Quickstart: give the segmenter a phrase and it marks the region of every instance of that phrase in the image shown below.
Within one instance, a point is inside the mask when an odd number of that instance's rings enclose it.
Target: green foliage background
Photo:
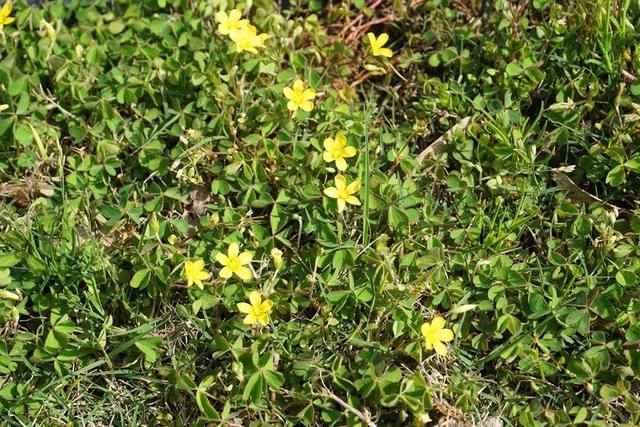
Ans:
[[[0,290],[20,295],[21,299],[0,298],[0,415],[6,425],[365,425],[408,425],[422,421],[533,426],[639,424],[640,418],[639,232],[640,148],[639,5],[628,0],[507,1],[393,1],[369,8],[362,2],[301,2],[282,12],[270,1],[230,3],[216,0],[48,1],[38,8],[19,0],[0,43],[0,104],[10,105],[0,116]],[[321,159],[323,139],[343,130],[359,152],[346,175],[362,179],[361,206],[338,215],[334,201],[322,196],[336,172]],[[227,39],[216,32],[215,12],[237,6],[269,38],[261,54],[236,53]],[[214,255],[234,241],[254,252],[255,281],[219,280]],[[246,328],[235,306],[253,289],[263,290],[275,303],[269,328]],[[446,358],[423,349],[419,326],[438,313],[456,333]],[[302,78],[320,93],[313,112],[290,116],[281,90],[296,78]],[[346,25],[361,14],[356,26],[378,22],[369,29],[390,34],[394,58],[384,62],[370,56],[364,35]],[[214,278],[203,290],[182,287],[182,263],[203,257]],[[418,164],[418,153],[467,116],[472,124],[450,136],[447,149]],[[586,203],[554,180],[560,170],[584,190],[610,204]],[[284,251],[284,267],[276,272],[268,254],[274,246]],[[56,28],[56,40],[48,39],[42,20]]]

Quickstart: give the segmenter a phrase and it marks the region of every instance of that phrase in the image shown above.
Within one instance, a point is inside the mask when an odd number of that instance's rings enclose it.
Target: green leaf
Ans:
[[[27,78],[23,77],[14,81],[8,86],[7,93],[11,96],[16,96],[26,91],[27,89],[27,83],[28,85]]]
[[[284,378],[282,374],[278,372],[269,370],[264,370],[263,372],[264,378],[268,385],[277,390],[281,388],[284,383]]]
[[[150,364],[155,362],[159,356],[160,353],[157,347],[160,347],[162,344],[162,339],[159,337],[150,337],[137,341],[134,345],[143,353],[145,357],[145,361]]]
[[[0,254],[0,268],[6,268],[11,267],[17,264],[21,261],[21,256],[16,252],[7,252],[9,253]]]
[[[219,414],[209,401],[208,397],[206,396],[205,392],[200,389],[196,391],[196,400],[198,407],[207,418],[214,420],[219,420],[220,416]]]
[[[178,390],[190,391],[194,390],[198,387],[197,386],[193,380],[187,375],[186,374],[182,374],[178,379],[175,386]]]
[[[147,268],[137,271],[129,283],[131,287],[136,288],[142,287],[143,289],[147,285],[150,279],[151,275],[151,271]]]
[[[617,282],[623,286],[631,286],[635,284],[637,279],[636,280],[636,276],[634,272],[630,270],[619,270],[615,277]]]
[[[515,63],[511,63],[507,65],[506,70],[507,75],[512,76],[516,76],[522,73],[523,69],[519,64]]]
[[[640,156],[638,156],[633,158],[626,162],[625,162],[624,166],[629,169],[636,173],[640,173]]]
[[[613,168],[607,175],[606,179],[606,183],[614,187],[617,187],[625,181],[625,171],[623,166],[620,165]]]
[[[640,341],[640,325],[636,325],[628,328],[625,334],[625,338],[629,341]]]
[[[605,384],[601,387],[600,391],[600,395],[603,399],[607,400],[611,400],[618,397],[622,395],[622,392],[616,387]]]
[[[243,392],[242,399],[246,401],[250,400],[254,403],[258,402],[261,396],[262,390],[262,386],[263,378],[261,372],[258,371],[251,375],[248,380],[246,384]]]

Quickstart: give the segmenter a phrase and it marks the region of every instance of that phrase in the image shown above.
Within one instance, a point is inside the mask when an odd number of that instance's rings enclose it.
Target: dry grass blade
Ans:
[[[31,200],[39,195],[47,197],[51,197],[54,193],[54,189],[51,185],[31,179],[26,179],[19,183],[6,183],[0,184],[0,197],[5,197],[13,199],[19,206],[24,207],[28,206]]]
[[[589,193],[581,188],[567,175],[563,172],[557,169],[554,169],[552,175],[554,181],[561,187],[567,190],[567,197],[572,201],[576,203],[585,203],[587,204],[596,203],[600,204],[607,209],[613,211],[616,215],[620,213],[626,216],[628,212],[621,208],[605,201]]]

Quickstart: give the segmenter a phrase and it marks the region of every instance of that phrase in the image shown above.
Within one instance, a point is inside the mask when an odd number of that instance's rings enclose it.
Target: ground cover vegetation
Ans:
[[[196,0],[56,0],[33,5],[21,0],[3,3],[0,13],[0,416],[2,425],[331,425],[335,426],[480,425],[492,426],[633,425],[640,423],[640,260],[639,256],[640,122],[640,5],[629,0],[512,1],[452,0],[296,2]]]

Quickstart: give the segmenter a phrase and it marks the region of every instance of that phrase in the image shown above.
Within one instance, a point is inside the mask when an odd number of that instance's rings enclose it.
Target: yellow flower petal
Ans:
[[[231,277],[232,277],[233,274],[232,270],[225,266],[225,267],[220,270],[219,274],[221,278],[227,279]]]
[[[228,15],[223,11],[218,11],[215,16],[215,20],[220,23],[226,23],[228,20]]]
[[[224,266],[226,266],[228,263],[228,258],[225,254],[218,252],[215,256],[216,261]]]
[[[246,303],[238,303],[237,305],[238,311],[244,314],[247,314],[251,312],[252,311],[252,307],[250,304]]]
[[[262,300],[261,296],[259,292],[254,290],[250,293],[249,298],[250,301],[253,308],[259,307],[262,301]]]
[[[360,206],[361,204],[358,198],[354,196],[348,196],[346,200],[345,201],[350,204]]]
[[[329,187],[324,189],[324,194],[331,198],[335,198],[334,199],[338,198],[338,192],[337,188],[333,187]]]
[[[251,270],[245,267],[239,267],[235,272],[235,274],[245,281],[251,280],[253,276]]]
[[[209,277],[209,273],[205,271],[201,271],[193,274],[193,279],[197,281],[200,281],[205,280]]]
[[[239,21],[242,15],[241,11],[237,9],[233,9],[235,10],[231,10],[228,16],[230,21]]]
[[[433,343],[433,347],[437,354],[443,356],[447,354],[447,350],[445,346],[440,342],[438,341]]]
[[[313,102],[311,101],[304,101],[300,106],[301,109],[307,112],[311,112],[313,109]]]
[[[268,314],[266,313],[261,313],[257,318],[260,324],[264,326],[266,326],[269,322]]]
[[[251,312],[244,318],[243,323],[249,325],[255,324],[257,321],[257,319],[253,312]]]
[[[236,243],[234,242],[230,244],[228,250],[228,257],[232,258],[236,258],[238,256],[239,252],[239,245]]]
[[[336,175],[334,180],[336,185],[338,192],[343,191],[346,189],[346,178],[342,175]]]
[[[359,179],[350,183],[346,188],[347,193],[352,194],[358,192],[361,186],[361,183]]]
[[[344,200],[339,198],[337,200],[338,212],[342,212],[345,208],[346,205]]]
[[[284,87],[283,89],[283,93],[286,98],[288,99],[292,99],[293,95],[293,91],[292,88],[288,87]]]
[[[329,163],[334,161],[335,160],[332,154],[328,151],[324,151],[323,154],[323,159],[324,161]]]
[[[250,263],[253,257],[252,253],[247,251],[244,252],[238,256],[238,261],[243,265]]]
[[[298,106],[295,102],[291,101],[290,100],[287,104],[287,107],[289,110],[294,112],[297,111],[298,107]]]
[[[425,339],[425,346],[427,350],[431,350],[433,347],[431,342],[430,341]]]
[[[314,89],[310,88],[305,90],[304,89],[303,95],[304,99],[309,100],[313,99],[316,95],[316,91]]]
[[[391,49],[387,48],[381,48],[378,50],[378,54],[381,56],[387,57],[390,58],[393,56],[393,52]]]
[[[382,33],[377,39],[377,43],[378,47],[381,47],[385,45],[389,39],[389,35],[386,33]]]
[[[372,47],[376,45],[376,38],[374,34],[375,33],[369,32],[367,35],[369,41]]]
[[[454,336],[453,331],[449,329],[443,329],[439,332],[438,337],[440,341],[443,341],[448,342],[453,340]]]
[[[332,138],[326,138],[323,143],[324,148],[328,151],[331,152],[335,151],[338,146],[337,141]]]
[[[346,146],[343,150],[343,156],[348,158],[351,157],[355,156],[357,153],[357,149],[354,147],[350,146]]]
[[[343,171],[345,171],[346,170],[348,166],[346,160],[343,160],[345,159],[341,157],[336,159],[335,158],[335,163],[338,170]]]
[[[434,318],[431,323],[432,327],[439,330],[443,328],[444,328],[445,324],[446,323],[444,318],[440,316],[438,316]]]
[[[422,335],[426,337],[427,336],[429,335],[431,329],[431,325],[428,323],[423,323],[421,326],[421,331]]]
[[[266,299],[260,306],[260,310],[264,312],[268,312],[272,310],[273,305],[273,301]]]
[[[293,90],[296,91],[303,91],[305,86],[304,82],[301,80],[298,79],[294,81],[293,86]]]

